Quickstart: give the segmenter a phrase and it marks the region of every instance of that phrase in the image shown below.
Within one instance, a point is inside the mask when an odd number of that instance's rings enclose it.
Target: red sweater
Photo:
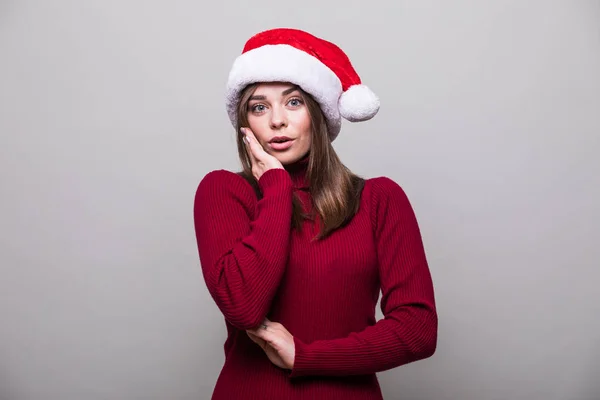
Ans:
[[[304,178],[306,162],[287,169],[268,170],[258,182],[263,196],[259,201],[252,187],[240,175],[224,170],[211,171],[200,183],[195,197],[194,216],[200,261],[207,288],[225,318],[228,334],[224,345],[225,361],[213,392],[214,400],[325,399],[361,400],[382,399],[376,373],[431,356],[435,351],[437,339],[437,318],[432,281],[415,215],[407,197],[399,185],[385,177],[367,179],[362,193],[359,211],[349,224],[322,241],[310,241],[317,231],[317,223],[306,221],[301,232],[291,228],[292,196],[296,191],[307,210],[311,207],[310,191]],[[284,325],[294,337],[296,354],[293,370],[282,370],[271,363],[261,348],[247,337],[245,330],[257,327],[265,317]],[[383,319],[376,322],[375,310],[380,290]]]

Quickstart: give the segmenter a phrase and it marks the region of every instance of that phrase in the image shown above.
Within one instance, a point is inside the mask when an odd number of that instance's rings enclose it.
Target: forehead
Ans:
[[[254,95],[280,95],[285,92],[291,92],[289,91],[298,87],[293,84],[285,82],[266,82],[264,83],[259,83],[254,91]]]

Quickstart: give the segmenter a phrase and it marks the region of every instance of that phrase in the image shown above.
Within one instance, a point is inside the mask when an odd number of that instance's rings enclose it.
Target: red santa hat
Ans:
[[[253,36],[246,42],[241,55],[236,58],[229,74],[226,91],[226,106],[229,117],[233,125],[237,127],[237,107],[240,94],[247,85],[258,82],[289,82],[297,85],[312,96],[319,103],[327,121],[331,142],[338,136],[341,126],[341,118],[354,122],[363,121],[373,118],[378,112],[380,105],[379,99],[367,86],[363,85],[346,54],[337,45],[300,30],[287,28],[279,28],[261,32]]]

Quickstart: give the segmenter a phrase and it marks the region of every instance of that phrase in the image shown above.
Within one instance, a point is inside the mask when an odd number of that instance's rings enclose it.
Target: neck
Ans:
[[[295,188],[308,188],[308,183],[306,175],[308,166],[309,158],[308,154],[301,159],[293,163],[284,166],[285,170],[289,173]]]

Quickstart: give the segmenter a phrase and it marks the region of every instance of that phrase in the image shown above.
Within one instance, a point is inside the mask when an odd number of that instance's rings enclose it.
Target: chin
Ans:
[[[292,164],[300,158],[294,157],[278,156],[280,157],[276,157],[281,163],[281,164],[285,166],[286,165]]]
[[[287,165],[292,164],[300,160],[305,156],[301,154],[288,154],[290,155],[284,154],[280,154],[282,155],[275,155],[276,158],[280,161],[283,166]]]

